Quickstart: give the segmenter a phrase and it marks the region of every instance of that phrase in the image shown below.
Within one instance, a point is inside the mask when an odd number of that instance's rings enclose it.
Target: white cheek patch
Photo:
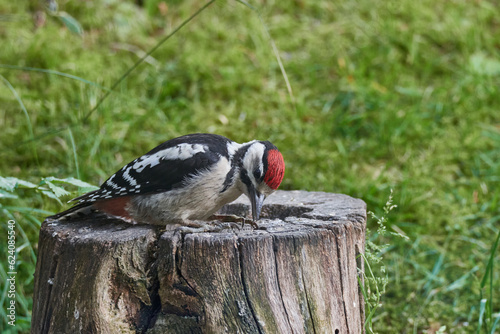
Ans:
[[[264,154],[265,150],[265,146],[261,143],[255,142],[250,146],[243,159],[243,164],[244,168],[247,172],[248,176],[253,184],[255,185],[259,183],[254,177],[253,172],[258,166],[262,172],[264,168],[262,158]]]
[[[161,160],[184,160],[188,159],[192,157],[198,153],[203,153],[207,151],[207,147],[203,145],[199,144],[188,144],[184,143],[176,146],[159,151],[151,155],[141,157],[131,166],[135,171],[139,173],[143,171],[146,166],[151,168],[159,164],[160,164]]]
[[[243,159],[243,164],[245,169],[249,172],[249,176],[253,177],[252,172],[257,166],[255,166],[256,162],[260,163],[259,164],[259,166],[263,171],[263,167],[262,158],[264,154],[265,148],[264,144],[259,143],[255,143],[250,146]]]

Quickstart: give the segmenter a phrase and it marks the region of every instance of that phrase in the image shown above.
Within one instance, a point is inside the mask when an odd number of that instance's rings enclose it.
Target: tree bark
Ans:
[[[226,223],[217,225],[225,228],[209,232],[162,231],[158,226],[128,224],[124,222],[93,216],[77,220],[44,222],[40,231],[31,333],[364,333],[364,303],[358,282],[362,280],[363,261],[357,256],[364,251],[366,209],[365,202],[344,195],[301,191],[279,191],[267,198],[257,230],[247,226],[242,229]],[[222,208],[221,213],[246,216],[250,207],[245,197]]]

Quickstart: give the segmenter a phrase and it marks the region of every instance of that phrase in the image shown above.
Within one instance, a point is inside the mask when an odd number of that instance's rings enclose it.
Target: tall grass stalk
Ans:
[[[480,285],[480,310],[477,330],[476,333],[479,334],[484,329],[483,333],[494,334],[497,326],[500,320],[500,313],[494,315],[494,310],[493,306],[494,298],[493,294],[494,270],[494,265],[496,254],[500,240],[500,229],[491,248],[488,262],[486,268],[486,270]],[[487,298],[485,298],[484,290],[488,288]]]
[[[25,116],[29,134],[32,140],[34,139],[34,135],[32,123],[28,112],[22,100],[16,90],[11,84],[4,76],[0,74],[0,78],[13,94]],[[38,155],[35,142],[33,140],[31,144],[33,154],[37,163],[38,166],[39,164]]]

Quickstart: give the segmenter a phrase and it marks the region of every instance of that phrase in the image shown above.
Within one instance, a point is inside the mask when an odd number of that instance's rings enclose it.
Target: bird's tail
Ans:
[[[48,220],[67,220],[76,217],[82,217],[90,214],[96,211],[93,205],[94,201],[90,198],[99,190],[94,190],[72,199],[68,202],[77,202],[79,203],[69,209],[46,218]]]
[[[72,218],[81,217],[88,215],[96,211],[93,207],[92,203],[81,203],[69,209],[46,218],[48,220],[68,220]]]

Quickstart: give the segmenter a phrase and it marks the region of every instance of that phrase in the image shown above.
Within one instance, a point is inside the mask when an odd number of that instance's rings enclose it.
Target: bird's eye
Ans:
[[[254,168],[253,175],[256,180],[261,180],[262,176],[262,173],[260,168],[259,167],[255,169]]]

